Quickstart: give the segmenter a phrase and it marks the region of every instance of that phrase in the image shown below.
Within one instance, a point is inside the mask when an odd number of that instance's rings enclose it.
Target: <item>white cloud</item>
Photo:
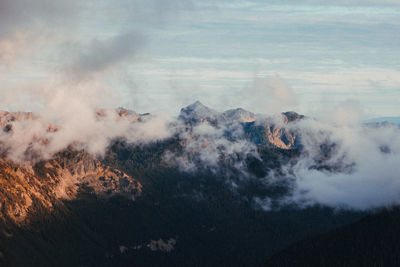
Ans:
[[[363,209],[377,208],[400,203],[400,178],[398,174],[398,162],[400,162],[400,130],[397,126],[391,125],[383,127],[369,127],[363,126],[359,123],[336,125],[324,122],[312,120],[302,120],[296,127],[300,132],[305,152],[299,162],[290,170],[294,173],[296,188],[292,200],[307,205],[312,205],[316,203],[336,207]],[[325,152],[330,155],[326,161],[321,153],[321,144],[326,144]],[[323,168],[316,168],[318,159],[322,159],[322,165],[330,166],[330,170]],[[352,116],[352,110],[347,115]]]

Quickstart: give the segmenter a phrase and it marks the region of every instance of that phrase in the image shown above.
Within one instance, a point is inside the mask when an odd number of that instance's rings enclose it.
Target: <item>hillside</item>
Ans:
[[[337,229],[297,243],[271,257],[264,266],[278,266],[282,267],[287,266],[333,266],[337,267],[344,266],[399,266],[400,262],[400,246],[398,240],[400,233],[400,212],[399,208],[393,208],[388,210],[384,210],[368,216],[355,223],[341,227]]]

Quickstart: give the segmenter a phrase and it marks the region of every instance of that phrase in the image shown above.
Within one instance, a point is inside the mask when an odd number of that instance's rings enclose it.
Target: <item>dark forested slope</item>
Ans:
[[[338,228],[327,233],[321,234],[316,237],[304,240],[293,245],[281,252],[273,256],[267,261],[266,266],[330,266],[334,267],[347,266],[400,266],[400,245],[399,241],[400,233],[400,208],[387,209],[368,216],[355,223]]]

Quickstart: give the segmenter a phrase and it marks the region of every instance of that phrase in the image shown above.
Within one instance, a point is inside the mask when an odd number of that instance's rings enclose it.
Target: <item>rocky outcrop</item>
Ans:
[[[141,193],[141,184],[125,173],[121,171],[105,165],[91,156],[83,152],[62,152],[55,159],[45,162],[43,165],[46,171],[46,175],[50,178],[59,181],[55,188],[54,192],[58,198],[63,198],[68,199],[75,198],[78,190],[81,185],[91,188],[96,194],[106,197],[118,194],[127,196],[133,200]]]
[[[54,159],[40,162],[34,165],[13,163],[4,157],[0,158],[0,218],[21,224],[29,221],[30,216],[34,214],[40,209],[52,210],[54,205],[62,205],[62,200],[69,200],[77,198],[80,188],[85,187],[101,197],[107,197],[115,195],[123,195],[133,200],[140,195],[142,186],[139,182],[123,172],[105,165],[84,152],[66,151],[56,155]]]
[[[295,133],[292,132],[285,128],[274,125],[269,126],[269,124],[266,128],[266,132],[268,140],[271,144],[281,149],[290,149],[294,147],[295,145],[296,137]]]
[[[199,101],[196,101],[196,102],[186,107],[182,108],[180,112],[179,119],[180,119],[188,123],[200,123],[207,122],[213,124],[215,124],[217,120],[218,116],[218,112],[211,109],[204,105]]]
[[[4,158],[0,158],[0,202],[1,210],[0,215],[1,219],[5,220],[9,219],[17,223],[21,223],[26,220],[29,214],[32,214],[36,208],[44,208],[51,210],[56,199],[52,193],[52,188],[48,184],[35,174],[35,172],[32,166],[20,166],[13,163]]]

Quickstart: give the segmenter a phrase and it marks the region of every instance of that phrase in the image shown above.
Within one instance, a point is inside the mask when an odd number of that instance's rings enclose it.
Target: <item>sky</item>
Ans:
[[[400,2],[392,0],[314,0],[282,1],[238,0],[234,1],[214,0],[199,1],[177,0],[166,1],[158,0],[104,0],[98,1],[0,0],[0,110],[40,111],[56,96],[65,100],[65,105],[73,97],[97,107],[115,107],[122,106],[141,112],[162,112],[177,113],[182,107],[198,100],[217,110],[240,107],[259,113],[273,113],[290,110],[310,115],[326,113],[345,103],[352,103],[362,111],[362,117],[399,116],[400,86]]]

